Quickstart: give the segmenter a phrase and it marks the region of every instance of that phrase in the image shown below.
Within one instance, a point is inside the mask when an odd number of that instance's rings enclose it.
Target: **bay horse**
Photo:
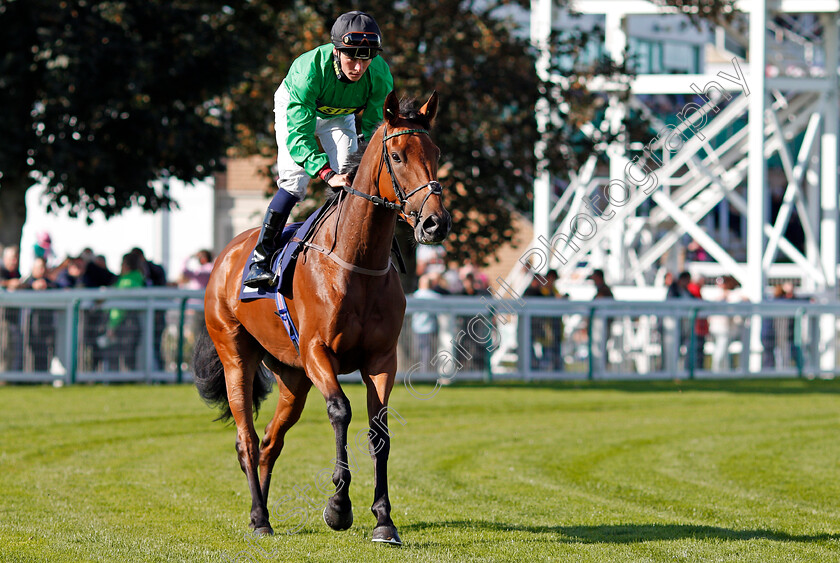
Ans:
[[[258,228],[236,236],[218,256],[205,293],[205,317],[208,334],[198,340],[194,357],[195,382],[202,398],[223,410],[220,419],[233,417],[237,432],[235,445],[239,463],[246,476],[251,496],[250,525],[258,535],[273,534],[267,507],[272,470],[284,444],[284,435],[301,415],[309,389],[313,384],[325,399],[327,415],[335,433],[336,461],[331,480],[336,487],[323,512],[324,521],[334,530],[347,530],[354,521],[348,487],[351,481],[346,444],[352,408],[336,376],[358,370],[367,388],[367,410],[370,427],[385,430],[368,440],[376,478],[372,511],[376,518],[372,541],[400,545],[401,541],[391,516],[386,475],[390,444],[387,428],[387,406],[397,370],[397,344],[405,313],[405,297],[398,273],[391,266],[390,255],[398,217],[408,222],[418,243],[439,244],[450,231],[451,219],[442,202],[442,189],[437,180],[439,150],[428,134],[439,103],[435,92],[419,110],[402,107],[393,91],[384,102],[384,118],[363,153],[352,186],[344,189],[300,252],[287,305],[299,333],[299,353],[285,330],[272,299],[240,300],[242,273],[257,240]],[[255,410],[270,391],[271,381],[265,370],[272,372],[279,388],[279,401],[261,443],[254,427]]]

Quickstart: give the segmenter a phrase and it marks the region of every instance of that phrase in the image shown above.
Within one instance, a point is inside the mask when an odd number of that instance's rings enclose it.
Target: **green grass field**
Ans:
[[[249,495],[233,449],[234,430],[219,423],[190,386],[150,386],[0,387],[0,561],[329,561],[618,561],[736,561],[741,562],[840,561],[840,381],[789,381],[675,382],[469,386],[445,387],[431,400],[420,401],[398,386],[391,402],[406,424],[394,424],[389,484],[394,518],[406,545],[400,549],[371,544],[372,462],[356,450],[351,492],[356,520],[349,532],[329,531],[317,510],[297,501],[282,506],[300,508],[296,520],[275,523],[276,536],[247,542]],[[316,475],[330,466],[335,450],[322,398],[313,390],[303,419],[292,429],[274,475],[271,504],[298,489],[316,497]],[[365,427],[363,386],[345,385],[355,411],[351,435]],[[260,416],[258,428],[263,429],[277,398],[273,393]],[[309,519],[297,533],[287,533],[305,517]]]

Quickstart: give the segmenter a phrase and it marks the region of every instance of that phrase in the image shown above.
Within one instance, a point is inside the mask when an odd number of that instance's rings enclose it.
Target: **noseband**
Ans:
[[[430,135],[429,131],[424,129],[412,129],[397,131],[388,135],[386,124],[382,143],[382,158],[380,162],[380,173],[383,163],[391,178],[395,195],[399,203],[392,202],[381,197],[369,195],[358,191],[346,185],[343,189],[353,195],[359,196],[372,202],[376,205],[381,205],[387,208],[401,212],[401,217],[405,215],[405,207],[409,199],[416,193],[424,189],[429,190],[417,211],[413,211],[408,214],[418,220],[426,203],[431,195],[442,195],[442,186],[438,181],[432,180],[406,193],[401,187],[393,169],[386,143],[388,139],[402,135],[418,133]],[[379,176],[377,174],[377,189]]]

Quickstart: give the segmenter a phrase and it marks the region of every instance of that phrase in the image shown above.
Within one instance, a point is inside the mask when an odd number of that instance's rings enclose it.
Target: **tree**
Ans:
[[[0,244],[18,244],[26,215],[25,194],[34,184],[44,190],[50,209],[67,208],[72,215],[87,216],[98,210],[108,218],[135,204],[151,212],[172,204],[166,192],[155,187],[154,181],[172,175],[188,182],[205,177],[216,168],[233,140],[225,95],[249,70],[261,66],[268,47],[262,38],[270,38],[270,22],[258,4],[243,0],[225,2],[216,0],[120,2],[100,0],[7,0],[0,3],[0,100],[5,118],[0,121],[0,239]]]

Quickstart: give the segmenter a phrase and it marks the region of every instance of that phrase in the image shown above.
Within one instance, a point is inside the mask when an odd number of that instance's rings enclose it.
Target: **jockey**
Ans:
[[[362,112],[361,132],[368,140],[382,119],[384,100],[393,87],[393,80],[387,64],[378,54],[382,49],[381,31],[372,17],[360,11],[351,11],[338,17],[331,30],[331,42],[303,54],[293,62],[286,77],[275,93],[275,126],[278,149],[278,191],[269,204],[254,252],[252,266],[244,282],[249,287],[271,286],[277,283],[270,262],[277,249],[276,240],[295,204],[303,198],[310,178],[318,177],[334,188],[350,185],[347,175],[339,173],[357,148],[356,114]]]

